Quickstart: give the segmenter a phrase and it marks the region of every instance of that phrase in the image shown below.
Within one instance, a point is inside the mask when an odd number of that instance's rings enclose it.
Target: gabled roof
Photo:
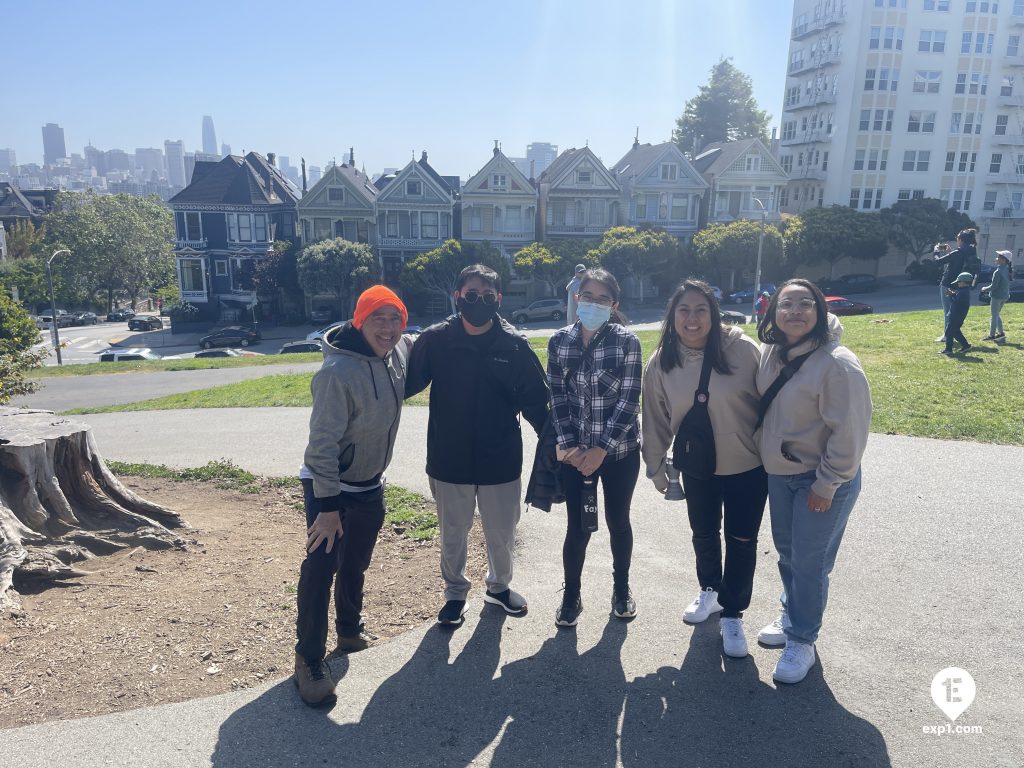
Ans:
[[[380,190],[378,200],[382,200],[391,195],[404,196],[404,192],[399,191],[403,182],[411,175],[415,174],[429,183],[438,199],[431,201],[424,198],[423,202],[432,205],[448,203],[453,203],[457,197],[450,184],[428,164],[425,151],[419,161],[412,160],[394,176],[388,175],[377,180],[376,185]]]
[[[459,182],[457,177],[443,177],[435,171],[427,161],[427,153],[424,149],[420,160],[416,163],[426,171],[429,176],[451,195],[454,196],[458,190]],[[455,184],[454,188],[452,185],[452,180]]]
[[[17,186],[4,182],[0,182],[0,218],[16,218],[35,219],[41,217],[45,212],[36,207],[21,191]]]
[[[588,159],[609,184],[612,190],[619,191],[619,186],[614,176],[588,147],[565,149],[541,175],[538,181],[550,183],[551,187],[557,186],[574,167]]]
[[[319,181],[310,188],[299,202],[299,208],[320,207],[320,196],[325,188],[341,186],[358,196],[366,207],[372,208],[380,190],[366,175],[355,168],[346,164],[328,166]]]
[[[257,153],[251,152],[244,157],[229,155],[217,163],[207,162],[197,163],[198,175],[194,173],[190,184],[168,201],[172,205],[176,203],[195,203],[248,205],[295,204],[297,199],[279,170]]]
[[[758,149],[761,156],[769,158],[777,173],[786,174],[764,144],[757,137],[727,142],[714,142],[707,145],[701,153],[692,162],[693,166],[703,175],[712,174],[719,176],[730,168],[733,163],[753,148]]]
[[[630,178],[643,179],[649,173],[653,166],[661,162],[664,157],[671,156],[673,161],[680,165],[684,174],[699,186],[706,187],[707,183],[696,168],[691,164],[673,142],[664,142],[656,145],[635,143],[630,151],[613,166],[611,170],[621,182]]]
[[[536,190],[529,180],[517,167],[515,163],[502,153],[499,149],[495,149],[490,160],[477,172],[468,179],[463,190],[463,196],[479,192],[487,192],[490,180],[490,175],[499,169],[511,177],[511,182],[503,194],[519,194],[537,197]]]

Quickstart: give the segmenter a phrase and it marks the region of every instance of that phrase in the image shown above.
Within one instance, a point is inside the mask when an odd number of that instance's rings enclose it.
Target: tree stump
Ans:
[[[99,455],[89,426],[54,414],[50,411],[0,407],[0,611],[17,611],[21,607],[11,581],[62,581],[87,574],[74,565],[97,555],[104,555],[129,547],[167,549],[184,544],[170,529],[188,525],[173,511],[143,499],[120,484]]]

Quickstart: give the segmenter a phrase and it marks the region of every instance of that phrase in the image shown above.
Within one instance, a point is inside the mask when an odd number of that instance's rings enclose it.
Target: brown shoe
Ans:
[[[336,656],[346,655],[364,650],[370,646],[377,638],[365,631],[360,631],[358,635],[352,636],[347,636],[339,635],[338,640],[337,647],[331,655]]]
[[[295,660],[295,672],[293,680],[304,703],[312,707],[317,707],[336,702],[335,683],[325,662],[319,661],[310,663],[296,653]]]

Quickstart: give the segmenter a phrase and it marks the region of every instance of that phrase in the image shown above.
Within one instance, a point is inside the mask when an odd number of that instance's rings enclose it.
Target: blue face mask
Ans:
[[[611,312],[611,307],[590,302],[580,301],[577,306],[577,316],[584,327],[589,331],[596,331],[609,320]]]

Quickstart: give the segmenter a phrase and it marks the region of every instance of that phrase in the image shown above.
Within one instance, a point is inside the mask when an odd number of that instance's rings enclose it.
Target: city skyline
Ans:
[[[334,49],[334,37],[286,45],[276,36],[271,44],[252,38],[262,24],[250,24],[248,34],[218,34],[244,18],[280,20],[280,7],[264,2],[209,5],[185,2],[170,16],[158,8],[132,7],[102,21],[104,37],[138,37],[132,30],[157,28],[169,39],[196,39],[189,8],[203,9],[204,27],[218,43],[203,57],[137,57],[126,67],[121,53],[88,43],[100,23],[92,1],[72,6],[47,0],[8,9],[10,29],[44,30],[58,55],[41,62],[36,86],[19,105],[15,119],[0,129],[0,147],[13,148],[21,164],[42,163],[40,126],[53,122],[64,128],[68,152],[79,154],[88,143],[103,149],[158,147],[181,138],[188,152],[202,149],[202,116],[213,116],[218,138],[236,151],[273,152],[322,167],[355,146],[357,161],[371,172],[402,165],[425,149],[444,172],[466,176],[486,163],[495,138],[509,156],[522,156],[528,143],[543,141],[565,148],[588,146],[609,163],[629,148],[638,127],[641,142],[667,141],[686,100],[695,96],[720,56],[732,56],[737,67],[752,77],[756,99],[778,125],[792,7],[788,2],[771,5],[729,0],[701,9],[699,14],[673,0],[652,0],[630,7],[607,0],[588,4],[529,1],[515,5],[515,24],[495,24],[493,12],[468,2],[452,2],[441,15],[407,2],[395,8],[339,8],[322,1],[298,6],[292,20],[299,28],[315,17],[317,28],[345,29],[345,56],[334,66],[304,67],[298,63]],[[251,77],[238,70],[238,60],[251,61],[254,49],[274,57],[274,65]],[[19,35],[9,43],[15,58],[32,56],[32,35]],[[579,50],[578,63],[572,66],[572,48]]]

